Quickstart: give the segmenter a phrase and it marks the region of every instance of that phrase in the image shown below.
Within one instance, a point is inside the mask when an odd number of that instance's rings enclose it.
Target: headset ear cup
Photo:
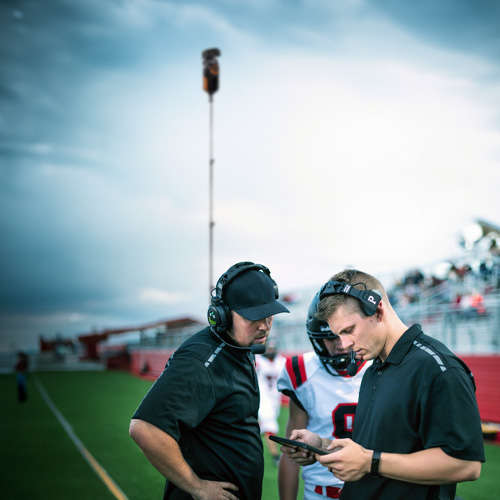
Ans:
[[[219,310],[218,306],[210,305],[207,312],[207,316],[208,322],[210,326],[216,329],[218,329],[221,322],[220,313],[219,314]]]
[[[212,303],[209,307],[207,313],[207,317],[210,327],[214,328],[218,333],[224,332],[231,328],[232,320],[231,314],[226,305],[221,301],[212,301]]]
[[[369,290],[362,292],[362,300],[360,301],[361,307],[363,311],[367,316],[371,316],[375,314],[377,310],[379,303],[381,299],[381,295],[374,290]]]

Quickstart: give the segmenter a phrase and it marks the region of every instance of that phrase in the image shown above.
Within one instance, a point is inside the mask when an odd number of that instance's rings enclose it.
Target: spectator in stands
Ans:
[[[487,262],[483,260],[483,261],[480,262],[479,269],[479,274],[481,278],[483,281],[487,281],[490,277],[492,273],[490,267],[489,267]]]
[[[492,240],[489,249],[490,254],[494,257],[500,257],[500,248],[498,244],[497,243],[497,239],[495,238],[493,239]]]
[[[456,482],[478,479],[484,459],[483,440],[473,378],[465,364],[440,342],[423,334],[419,324],[408,328],[395,313],[379,280],[365,273],[354,270],[347,270],[333,276],[322,288],[317,318],[327,322],[331,330],[339,336],[344,349],[352,349],[364,360],[375,359],[364,375],[361,385],[352,439],[338,439],[331,441],[304,429],[292,431],[290,439],[300,439],[316,447],[331,449],[332,453],[315,458],[338,477],[346,482],[341,495],[344,500],[407,499],[455,499]]]
[[[164,499],[173,500],[195,499],[200,500],[230,499],[256,500],[261,498],[263,471],[263,448],[258,422],[259,390],[255,371],[253,351],[265,351],[265,344],[270,331],[274,314],[288,311],[278,300],[278,288],[266,267],[243,261],[233,266],[218,279],[207,315],[210,326],[195,334],[181,345],[170,359],[165,369],[140,404],[131,421],[130,433],[148,459],[167,478]]]
[[[463,309],[463,315],[464,319],[473,319],[482,318],[486,316],[486,310],[484,304],[484,299],[482,295],[477,290],[473,290],[472,293],[463,296],[461,302],[461,306]]]
[[[15,366],[17,386],[17,390],[18,400],[21,404],[27,401],[27,374],[29,366],[29,362],[27,354],[21,351],[17,353],[18,360]]]

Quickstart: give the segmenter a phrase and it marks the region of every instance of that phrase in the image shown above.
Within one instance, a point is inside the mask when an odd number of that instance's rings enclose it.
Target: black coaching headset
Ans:
[[[363,312],[367,316],[373,316],[376,312],[379,304],[382,298],[380,292],[370,289],[366,289],[366,285],[362,282],[352,284],[345,281],[330,280],[323,285],[319,293],[319,301],[328,296],[339,294],[346,295],[357,299]],[[350,360],[347,366],[347,372],[349,376],[353,376],[357,372],[358,364],[356,360],[354,351],[351,351]],[[365,290],[360,290],[354,286],[361,285],[365,286]],[[348,278],[350,282],[356,271],[352,270],[351,279]]]
[[[355,286],[363,283],[358,283],[352,284],[342,281],[331,280],[324,284],[320,291],[320,300],[328,296],[339,294],[346,295],[357,299],[363,312],[366,316],[370,316],[374,315],[382,298],[382,297],[379,291],[368,289],[362,290],[355,288]]]
[[[210,327],[215,333],[220,334],[225,332],[231,328],[232,322],[231,310],[224,301],[223,296],[224,290],[227,285],[240,275],[251,270],[263,271],[269,278],[273,284],[275,299],[278,299],[279,295],[278,287],[275,281],[271,278],[269,269],[263,265],[247,261],[240,262],[230,267],[218,280],[216,286],[212,291],[211,302],[207,312],[207,317]]]

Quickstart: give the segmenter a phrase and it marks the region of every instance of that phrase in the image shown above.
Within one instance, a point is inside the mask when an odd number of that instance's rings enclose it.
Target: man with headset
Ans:
[[[475,397],[475,386],[472,375],[466,365],[439,341],[424,335],[419,324],[407,327],[394,311],[380,282],[368,274],[354,270],[346,270],[334,276],[321,289],[317,319],[327,321],[331,330],[340,336],[343,348],[354,350],[357,356],[364,360],[375,359],[372,365],[366,372],[361,385],[352,439],[323,439],[307,430],[294,430],[290,438],[301,440],[319,448],[330,449],[332,453],[315,458],[346,483],[342,491],[341,499],[405,499],[455,499],[456,482],[478,479],[482,464],[485,460],[479,414]]]
[[[265,352],[265,344],[271,328],[273,314],[289,311],[278,300],[278,289],[267,267],[249,262],[242,262],[233,266],[219,278],[207,314],[210,326],[193,335],[175,351],[164,370],[140,404],[131,421],[130,433],[150,462],[167,478],[164,499],[173,500],[195,499],[200,500],[230,499],[257,500],[261,498],[263,471],[263,459],[262,444],[258,422],[259,391],[254,362],[254,352]]]

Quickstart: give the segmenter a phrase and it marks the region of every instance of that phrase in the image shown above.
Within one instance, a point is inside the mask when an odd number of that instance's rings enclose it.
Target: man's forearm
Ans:
[[[388,478],[426,485],[452,483],[464,481],[474,480],[479,477],[481,466],[480,462],[463,460],[457,459],[448,455],[440,448],[432,448],[409,454],[382,453],[379,466],[379,474]]]
[[[139,446],[146,457],[157,470],[170,481],[172,481],[179,488],[191,494],[195,494],[201,486],[201,481],[184,459],[178,444],[173,438],[153,425],[141,420],[133,420],[131,424],[130,434]]]
[[[439,446],[407,454],[390,453],[381,451],[378,469],[378,473],[382,476],[393,479],[419,484],[428,485],[453,483],[478,479],[481,468],[481,463],[477,461],[462,460],[449,456]],[[328,468],[339,478],[345,481],[356,481],[371,472],[373,450],[364,448],[350,439],[340,439],[333,441],[332,453],[319,457],[320,463]]]

